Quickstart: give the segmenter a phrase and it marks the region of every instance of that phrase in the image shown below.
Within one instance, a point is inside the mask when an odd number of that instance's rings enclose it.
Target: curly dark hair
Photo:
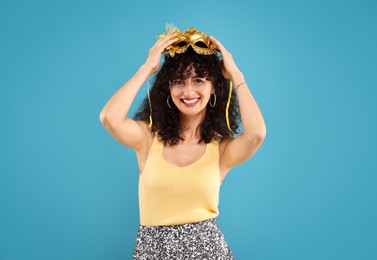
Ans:
[[[228,99],[230,84],[229,80],[224,78],[221,71],[222,63],[220,57],[215,54],[209,55],[203,55],[197,54],[190,46],[186,52],[173,56],[165,55],[163,64],[155,76],[150,91],[150,97],[152,109],[152,120],[153,122],[151,130],[153,133],[157,132],[165,144],[177,145],[180,140],[185,140],[180,136],[181,130],[180,117],[179,110],[175,107],[171,110],[166,104],[167,99],[170,94],[170,82],[177,79],[184,79],[191,76],[192,68],[199,77],[204,77],[210,80],[215,89],[217,104],[213,107],[207,104],[205,118],[201,124],[201,138],[198,142],[210,143],[213,139],[220,140],[226,136],[232,136],[238,132],[239,124],[241,122],[238,102],[233,89],[230,105],[228,111],[229,119],[229,123],[233,133],[228,128],[225,117],[226,113],[226,106]],[[135,120],[140,120],[149,123],[150,114],[151,112],[148,97],[145,97],[134,117]]]

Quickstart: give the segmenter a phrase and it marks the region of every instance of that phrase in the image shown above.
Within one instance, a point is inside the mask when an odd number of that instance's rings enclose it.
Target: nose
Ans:
[[[185,94],[190,95],[194,92],[194,89],[192,84],[189,80],[189,82],[186,82],[185,87]]]

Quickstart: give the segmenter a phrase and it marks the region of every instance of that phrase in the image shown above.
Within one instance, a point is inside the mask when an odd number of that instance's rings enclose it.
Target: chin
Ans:
[[[205,114],[206,110],[206,108],[202,108],[195,110],[179,109],[181,114],[187,116],[195,116],[203,114]]]

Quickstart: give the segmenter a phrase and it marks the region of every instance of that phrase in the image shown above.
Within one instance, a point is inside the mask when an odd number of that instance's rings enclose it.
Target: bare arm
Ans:
[[[177,40],[176,34],[169,34],[159,39],[150,50],[146,61],[138,70],[131,79],[126,82],[109,100],[103,108],[99,116],[101,121],[104,126],[113,136],[119,142],[136,150],[141,146],[146,139],[145,136],[147,129],[144,122],[136,121],[127,117],[128,112],[137,93],[143,84],[148,78],[149,76],[157,71],[160,65],[160,59],[163,52],[167,46]]]
[[[110,99],[103,108],[100,114],[101,121],[104,121],[112,126],[124,121],[124,116],[126,116],[137,93],[142,85],[148,78],[151,74],[151,69],[143,65],[142,65],[129,81],[127,81]]]
[[[223,71],[224,77],[231,80],[236,88],[237,96],[240,109],[243,131],[241,134],[234,138],[230,137],[224,140],[222,146],[221,163],[223,168],[228,169],[250,158],[259,148],[263,142],[264,138],[266,135],[266,126],[260,110],[247,85],[248,84],[243,84],[238,87],[237,86],[245,81],[243,74],[236,65],[231,55],[218,40],[211,36],[211,41],[213,41],[222,54],[224,66]]]

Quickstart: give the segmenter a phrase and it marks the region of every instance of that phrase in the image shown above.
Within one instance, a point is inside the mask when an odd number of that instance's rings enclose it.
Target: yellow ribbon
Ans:
[[[152,109],[150,95],[150,80],[148,80],[148,97],[150,109],[150,115],[149,120],[150,118],[150,122],[148,126],[150,128],[151,128],[153,123],[152,122]]]
[[[232,93],[232,81],[230,81],[230,85],[228,99],[226,107],[226,119],[227,125],[230,131],[234,134],[234,133],[231,128],[230,126],[229,119],[229,112],[228,112],[230,104],[231,97]]]

